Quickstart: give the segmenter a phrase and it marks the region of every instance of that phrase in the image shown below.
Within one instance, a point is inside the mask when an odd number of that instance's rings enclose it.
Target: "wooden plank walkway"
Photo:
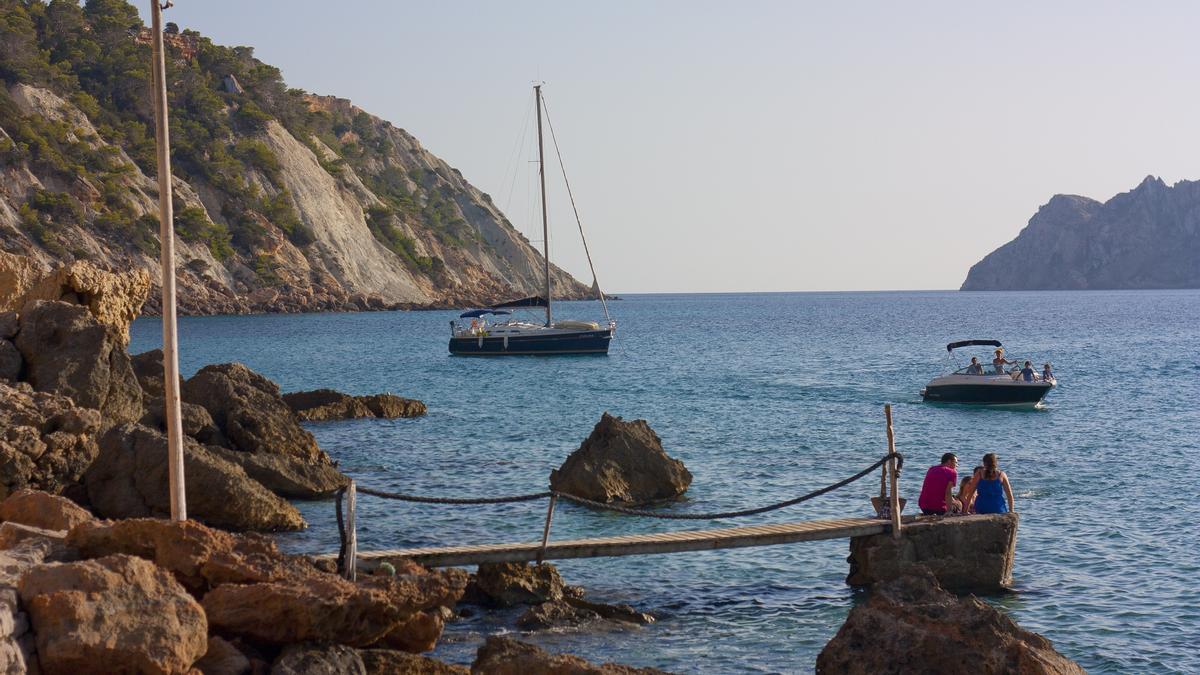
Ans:
[[[544,559],[584,558],[683,552],[772,545],[879,534],[891,531],[891,521],[868,518],[846,518],[703,530],[694,530],[573,540],[549,541],[545,549]],[[494,562],[520,562],[536,560],[542,547],[540,542],[403,549],[358,552],[358,563],[370,567],[390,559],[407,558],[426,566],[435,567],[467,565]],[[336,555],[324,555],[320,558],[336,559]]]

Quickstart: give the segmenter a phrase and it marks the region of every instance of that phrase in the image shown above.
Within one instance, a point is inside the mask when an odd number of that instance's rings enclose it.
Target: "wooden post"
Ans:
[[[154,110],[156,125],[157,165],[159,196],[161,267],[164,388],[164,411],[168,441],[169,490],[172,521],[187,520],[183,452],[183,437],[180,407],[177,328],[176,315],[176,295],[172,192],[164,53],[161,14],[163,8],[157,0],[151,0]]]
[[[536,560],[537,565],[541,565],[544,560],[545,553],[548,542],[548,537],[550,532],[551,524],[557,497],[555,494],[551,494],[545,523],[542,541]]]
[[[884,408],[887,425],[888,451],[890,456],[887,465],[890,476],[890,505],[892,524],[892,535],[894,539],[899,539],[901,535],[901,526],[900,507],[897,486],[898,474],[895,457],[895,444],[891,410],[891,404],[885,404]]]
[[[356,484],[352,479],[346,489],[347,511],[346,525],[347,533],[347,542],[343,576],[350,581],[356,581],[357,557],[356,514]]]

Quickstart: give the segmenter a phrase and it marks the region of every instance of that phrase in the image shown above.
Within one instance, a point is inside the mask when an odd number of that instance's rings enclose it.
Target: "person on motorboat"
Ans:
[[[982,366],[978,361],[978,357],[972,357],[971,362],[967,369],[967,374],[972,375],[983,375],[983,370]]]
[[[1034,382],[1036,376],[1034,371],[1031,366],[1031,361],[1027,360],[1023,363],[1023,367],[1019,372],[1022,379],[1026,382]]]
[[[1006,474],[998,469],[998,456],[994,453],[988,453],[983,456],[983,467],[976,472],[974,481],[975,512],[981,514],[994,514],[1011,512],[1015,511],[1014,498],[1009,480]]]
[[[1051,368],[1051,363],[1047,362],[1048,363],[1044,363],[1043,370],[1041,377],[1043,382],[1053,382],[1055,379],[1052,373]]]
[[[1004,367],[1006,365],[1015,365],[1016,361],[1009,361],[1004,358],[1002,348],[997,348],[995,351],[995,357],[992,362],[996,374],[1001,375],[1005,374]]]
[[[958,482],[956,469],[958,462],[958,457],[953,453],[949,452],[942,455],[940,464],[932,467],[927,471],[920,494],[918,504],[922,513],[926,515],[944,515],[948,512],[961,508],[961,503],[954,497],[953,490]]]

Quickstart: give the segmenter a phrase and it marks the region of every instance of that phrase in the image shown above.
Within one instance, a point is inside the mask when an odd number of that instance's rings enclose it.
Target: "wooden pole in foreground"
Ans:
[[[897,486],[898,474],[895,457],[891,456],[887,463],[890,476],[890,506],[892,525],[892,535],[894,539],[899,539],[901,535],[901,526],[900,507]],[[884,408],[887,425],[888,449],[890,456],[895,454],[895,443],[891,408],[891,404],[885,404]]]
[[[357,559],[356,512],[356,483],[351,479],[346,491],[347,507],[347,517],[346,521],[347,537],[344,577],[351,581],[356,581]]]
[[[175,261],[169,131],[168,124],[164,52],[161,13],[163,8],[157,0],[151,0],[152,28],[153,90],[156,133],[161,252],[164,391],[164,411],[166,420],[169,454],[169,489],[172,521],[187,520],[184,477],[183,446],[180,405],[176,304]]]

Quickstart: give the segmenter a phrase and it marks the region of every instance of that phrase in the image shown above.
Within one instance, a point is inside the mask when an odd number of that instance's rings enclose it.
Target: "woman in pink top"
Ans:
[[[954,453],[945,453],[941,459],[941,464],[930,468],[925,477],[920,495],[918,504],[923,514],[928,515],[942,515],[955,508],[961,508],[959,501],[952,495],[957,483],[957,473],[956,469],[958,460]]]

